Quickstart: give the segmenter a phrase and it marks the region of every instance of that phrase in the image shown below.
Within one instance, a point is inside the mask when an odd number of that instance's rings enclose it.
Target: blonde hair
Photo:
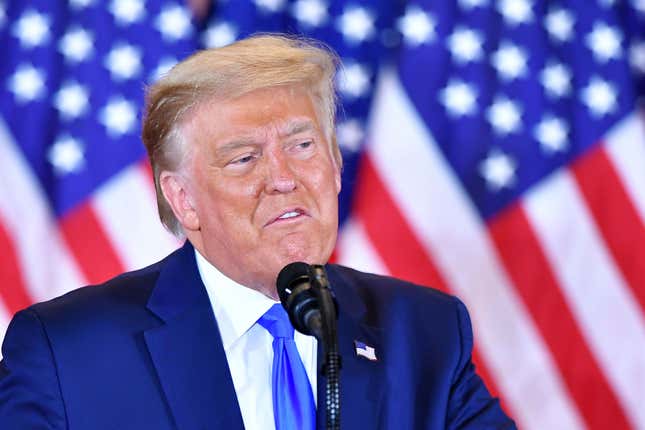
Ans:
[[[214,99],[222,103],[258,89],[282,86],[303,85],[310,93],[331,148],[333,157],[341,168],[342,159],[334,131],[336,107],[336,97],[333,80],[339,62],[336,55],[322,43],[311,40],[281,35],[256,35],[221,48],[200,51],[176,65],[163,77],[147,89],[145,115],[143,123],[142,139],[146,148],[153,171],[159,216],[163,224],[176,235],[182,235],[181,226],[164,196],[160,186],[159,177],[162,171],[178,169],[187,151],[180,126],[188,113],[205,101]]]

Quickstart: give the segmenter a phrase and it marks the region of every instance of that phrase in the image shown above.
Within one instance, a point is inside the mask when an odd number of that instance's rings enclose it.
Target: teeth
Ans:
[[[290,211],[292,212],[288,212],[279,217],[279,219],[286,219],[298,216],[299,214],[299,213],[295,211]]]

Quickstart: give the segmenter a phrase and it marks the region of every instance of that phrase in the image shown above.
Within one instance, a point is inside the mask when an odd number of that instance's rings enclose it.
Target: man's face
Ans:
[[[275,297],[275,280],[279,271],[290,262],[326,263],[336,242],[338,218],[338,194],[340,190],[340,169],[332,156],[330,146],[310,97],[302,87],[277,87],[254,91],[236,99],[223,103],[205,103],[196,110],[184,129],[191,153],[185,172],[187,200],[194,209],[195,224],[186,226],[187,237],[207,259],[225,274],[240,283]]]

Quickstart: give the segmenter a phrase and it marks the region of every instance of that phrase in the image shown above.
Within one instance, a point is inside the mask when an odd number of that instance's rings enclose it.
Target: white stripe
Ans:
[[[645,392],[645,322],[635,301],[608,253],[572,178],[566,170],[555,174],[527,195],[525,205],[528,217],[536,230],[538,238],[554,271],[572,312],[580,323],[587,341],[617,393],[634,425],[645,422],[645,409],[643,405]]]
[[[125,265],[127,270],[138,269],[159,260],[174,250],[179,246],[179,241],[164,229],[159,219],[157,212],[153,186],[145,171],[141,166],[133,165],[114,177],[97,191],[92,199],[91,203],[100,222],[117,253]]]
[[[625,186],[627,192],[644,222],[645,222],[645,116],[641,111],[628,116],[608,134],[605,148]]]
[[[337,247],[338,260],[339,264],[350,266],[357,270],[384,275],[389,275],[388,271],[377,252],[372,245],[362,223],[356,219],[349,219],[344,224],[339,236]]]
[[[0,301],[0,346],[5,334],[8,327],[10,318],[9,313],[4,305],[4,303]],[[2,358],[2,352],[0,348],[0,361]],[[7,288],[4,285],[3,288]]]
[[[86,282],[61,235],[47,202],[47,198],[41,189],[36,177],[32,173],[26,161],[17,148],[4,121],[0,118],[0,160],[2,160],[2,173],[0,177],[0,215],[4,220],[8,234],[12,239],[16,247],[16,253],[26,284],[32,297],[38,301],[49,299],[81,286]]]
[[[433,259],[453,292],[466,302],[472,315],[478,345],[500,389],[510,404],[520,427],[530,429],[574,429],[583,428],[582,420],[565,390],[547,349],[503,270],[481,220],[443,158],[436,144],[408,99],[397,77],[389,70],[383,74],[378,90],[369,133],[370,151],[376,166],[402,212]]]

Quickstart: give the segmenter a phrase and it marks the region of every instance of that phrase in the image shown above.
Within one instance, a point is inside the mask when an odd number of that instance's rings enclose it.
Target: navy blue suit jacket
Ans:
[[[15,315],[5,337],[0,368],[0,428],[4,430],[45,429],[157,429],[243,429],[243,424],[217,325],[210,303],[196,266],[193,248],[188,244],[155,265],[120,276],[102,285],[80,289],[51,301],[35,305]],[[341,376],[342,409],[340,422],[345,429],[373,429],[514,428],[502,411],[497,400],[491,397],[471,364],[472,334],[467,310],[456,298],[394,279],[362,273],[340,266],[328,265],[328,275],[339,302],[339,346],[343,361]],[[324,428],[324,376],[318,375],[318,428]],[[378,362],[356,356],[355,339],[375,348]]]

